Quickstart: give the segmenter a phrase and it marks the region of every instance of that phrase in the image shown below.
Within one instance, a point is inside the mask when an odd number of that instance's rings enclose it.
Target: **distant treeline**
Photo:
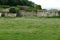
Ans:
[[[0,5],[4,5],[15,6],[19,5],[24,6],[29,6],[33,7],[34,5],[35,4],[31,1],[25,0],[0,0]]]

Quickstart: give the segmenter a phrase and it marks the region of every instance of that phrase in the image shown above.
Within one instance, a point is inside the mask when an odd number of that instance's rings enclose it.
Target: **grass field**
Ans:
[[[0,40],[60,40],[60,19],[58,18],[0,18]]]

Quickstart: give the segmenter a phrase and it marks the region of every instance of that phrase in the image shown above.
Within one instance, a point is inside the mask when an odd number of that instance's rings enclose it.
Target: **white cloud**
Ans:
[[[47,8],[45,9],[50,8],[48,9],[52,8],[59,9],[60,7],[60,0],[30,0],[36,3],[36,4],[40,4],[42,7],[43,8]]]

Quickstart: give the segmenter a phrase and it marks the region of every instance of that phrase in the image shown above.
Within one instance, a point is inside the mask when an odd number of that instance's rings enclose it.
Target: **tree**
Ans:
[[[41,5],[39,5],[35,4],[34,7],[36,10],[41,10],[41,8],[42,10]]]
[[[0,0],[0,5],[4,5],[15,6],[19,5],[24,6],[28,6],[33,7],[34,3],[34,2],[27,0]]]
[[[34,6],[34,10],[36,13],[37,15],[37,11],[42,9],[41,6],[42,5],[39,5],[35,4]]]

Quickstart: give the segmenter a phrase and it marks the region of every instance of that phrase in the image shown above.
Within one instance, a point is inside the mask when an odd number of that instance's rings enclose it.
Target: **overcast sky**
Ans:
[[[29,0],[35,2],[37,4],[41,5],[43,9],[53,9],[51,8],[56,9],[60,9],[60,0]]]

